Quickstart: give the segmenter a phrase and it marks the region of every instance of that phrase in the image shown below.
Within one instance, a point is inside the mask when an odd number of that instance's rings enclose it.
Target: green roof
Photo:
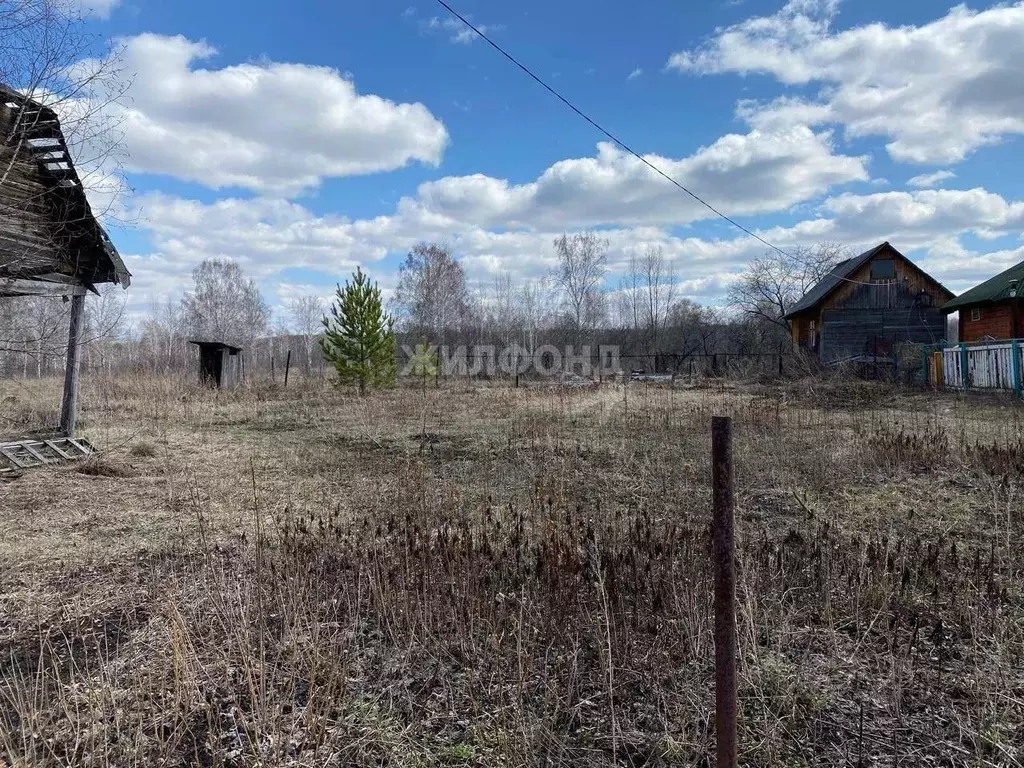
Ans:
[[[1012,298],[1010,294],[1011,282],[1017,281],[1017,296],[1024,296],[1024,260],[997,275],[967,291],[944,305],[941,310],[947,313],[971,306],[997,302]]]

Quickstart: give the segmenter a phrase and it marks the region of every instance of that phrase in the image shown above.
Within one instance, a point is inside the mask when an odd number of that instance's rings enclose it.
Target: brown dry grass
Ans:
[[[1019,410],[1005,403],[912,393],[866,384],[569,389],[480,387],[380,393],[361,399],[310,381],[282,390],[264,384],[216,394],[167,379],[89,381],[83,404],[83,431],[104,453],[89,463],[29,472],[0,488],[0,607],[0,759],[12,765],[707,765],[712,746],[708,538],[709,416],[725,412],[736,419],[744,765],[1019,765],[1024,734],[1024,626],[1021,500],[1024,437]],[[52,382],[25,388],[0,416],[24,429],[46,423],[58,392]]]

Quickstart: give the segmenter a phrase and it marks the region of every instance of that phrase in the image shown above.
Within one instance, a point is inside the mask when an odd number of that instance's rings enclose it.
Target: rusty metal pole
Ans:
[[[287,388],[289,376],[290,366],[291,352],[290,348],[287,352],[285,368],[284,379],[284,387]]]
[[[737,768],[737,689],[736,674],[737,646],[735,604],[734,505],[732,453],[732,421],[730,417],[712,417],[713,505],[713,521],[712,525],[714,572],[716,701],[716,768]]]

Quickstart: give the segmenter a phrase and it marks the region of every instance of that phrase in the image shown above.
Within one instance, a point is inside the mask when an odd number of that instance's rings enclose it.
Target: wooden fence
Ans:
[[[928,371],[928,381],[948,388],[968,390],[1011,390],[1020,395],[1022,390],[1022,371],[1024,367],[1024,344],[1016,340],[944,346],[933,352]],[[927,349],[925,355],[927,362]]]

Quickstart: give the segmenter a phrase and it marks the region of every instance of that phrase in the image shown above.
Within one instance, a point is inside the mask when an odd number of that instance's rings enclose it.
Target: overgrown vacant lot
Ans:
[[[104,453],[90,462],[29,472],[0,486],[0,761],[12,765],[708,765],[713,746],[709,525],[709,421],[714,413],[734,416],[737,476],[743,766],[1014,766],[1024,760],[1024,521],[1024,429],[1018,408],[860,384],[565,389],[487,387],[392,391],[359,398],[312,381],[284,390],[264,384],[218,394],[159,379],[86,381],[82,430]],[[4,383],[3,425],[11,436],[56,419],[57,381],[36,386]]]

